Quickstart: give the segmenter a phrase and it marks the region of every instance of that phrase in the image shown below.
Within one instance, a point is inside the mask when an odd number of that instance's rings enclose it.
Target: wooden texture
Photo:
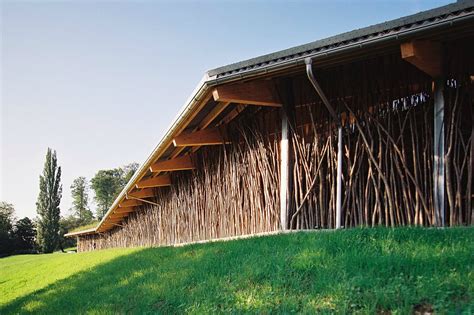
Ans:
[[[125,208],[138,206],[142,204],[142,202],[137,200],[123,200],[119,205],[120,208]]]
[[[127,194],[127,199],[142,198],[148,198],[156,196],[153,188],[146,188],[138,191],[134,191],[130,193]]]
[[[223,128],[209,128],[194,132],[177,136],[173,141],[175,147],[197,146],[216,145],[220,145],[225,144],[231,142],[226,138],[226,134]]]
[[[401,44],[401,54],[403,59],[409,62],[415,66],[422,71],[434,78],[440,77],[442,73],[441,45],[437,42],[420,40],[413,41]]]
[[[269,106],[280,107],[282,102],[278,98],[277,94],[271,81],[254,81],[250,82],[220,86],[214,89],[213,96],[215,101],[224,102],[239,103],[249,105]]]
[[[116,207],[118,208],[114,210],[114,213],[125,213],[132,212],[134,211],[134,207]]]
[[[170,176],[168,175],[160,175],[162,176],[158,176],[146,179],[143,179],[136,184],[136,187],[139,188],[161,187],[166,186],[170,186],[171,184]]]
[[[156,162],[150,166],[150,171],[153,172],[178,171],[179,170],[190,170],[195,169],[194,163],[193,163],[191,155],[186,155],[179,157],[168,160]]]

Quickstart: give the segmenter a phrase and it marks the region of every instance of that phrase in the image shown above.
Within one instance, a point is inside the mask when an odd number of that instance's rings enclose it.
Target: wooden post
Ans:
[[[434,200],[435,220],[434,224],[438,226],[445,226],[445,149],[444,118],[444,97],[443,92],[445,83],[443,79],[436,79],[434,82],[434,149],[433,182],[433,192]]]
[[[342,153],[343,155],[342,149],[343,145],[342,128],[340,125],[338,128],[338,142],[337,165],[337,176],[336,199],[336,229],[340,229],[341,228],[342,206]]]
[[[289,167],[289,143],[288,120],[288,116],[283,108],[281,111],[282,120],[281,129],[280,157],[281,157],[280,166],[280,220],[281,230],[288,230],[288,224],[287,220],[288,216],[288,205]]]

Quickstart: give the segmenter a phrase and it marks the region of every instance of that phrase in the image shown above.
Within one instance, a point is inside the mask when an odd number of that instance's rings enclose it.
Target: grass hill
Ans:
[[[63,313],[202,313],[230,312],[245,313],[313,313],[317,312],[338,313],[405,313],[429,311],[464,313],[474,312],[474,228],[431,229],[411,228],[356,229],[330,232],[295,233],[233,241],[191,245],[185,247],[117,249],[75,254],[24,255],[0,259],[0,314],[29,312],[54,314]]]

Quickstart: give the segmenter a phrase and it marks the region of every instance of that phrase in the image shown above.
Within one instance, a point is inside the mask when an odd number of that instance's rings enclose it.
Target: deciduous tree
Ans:
[[[59,232],[59,228],[60,210],[59,206],[62,195],[61,174],[61,168],[57,163],[56,151],[53,151],[48,147],[43,173],[40,177],[40,190],[37,202],[37,213],[39,214],[39,218],[37,230],[38,242],[43,252],[48,253],[53,252],[58,244]]]
[[[80,220],[81,224],[85,224],[89,223],[92,219],[93,215],[89,208],[88,204],[89,200],[89,188],[88,183],[85,177],[79,177],[73,180],[73,184],[70,186],[71,190],[71,194],[73,199],[72,204],[72,208],[74,215]]]

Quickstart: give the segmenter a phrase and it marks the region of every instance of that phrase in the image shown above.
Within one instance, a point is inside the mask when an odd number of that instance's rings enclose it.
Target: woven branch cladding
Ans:
[[[274,231],[279,228],[279,198],[278,145],[276,140],[270,141],[254,130],[252,133],[241,130],[241,144],[228,147],[206,148],[199,154],[198,169],[192,172],[173,172],[173,184],[170,188],[160,190],[156,198],[159,206],[149,207],[133,214],[129,217],[122,228],[117,228],[107,233],[82,237],[78,243],[78,250],[83,251],[113,247],[144,246],[166,245],[240,235]]]
[[[405,225],[434,225],[433,180],[433,102],[430,79],[394,54],[320,71],[321,83],[331,102],[341,114],[344,141],[342,222],[344,226]],[[234,140],[232,145],[203,148],[198,151],[199,160],[197,170],[172,173],[173,186],[160,190],[156,198],[159,206],[147,208],[133,214],[123,222],[122,226],[104,234],[79,236],[78,251],[115,247],[165,245],[278,230],[280,222],[279,205],[279,115],[277,109],[245,111],[232,126]],[[304,76],[294,76],[291,81],[295,108],[290,120],[292,157],[290,191],[292,196],[288,216],[289,227],[293,229],[335,228],[337,139],[335,126]],[[446,194],[447,198],[446,225],[472,224],[473,220],[474,114],[474,90],[468,74],[473,70],[472,59],[467,55],[449,59],[457,62],[446,66],[452,80],[446,82],[445,90]],[[472,47],[455,51],[472,51]]]

